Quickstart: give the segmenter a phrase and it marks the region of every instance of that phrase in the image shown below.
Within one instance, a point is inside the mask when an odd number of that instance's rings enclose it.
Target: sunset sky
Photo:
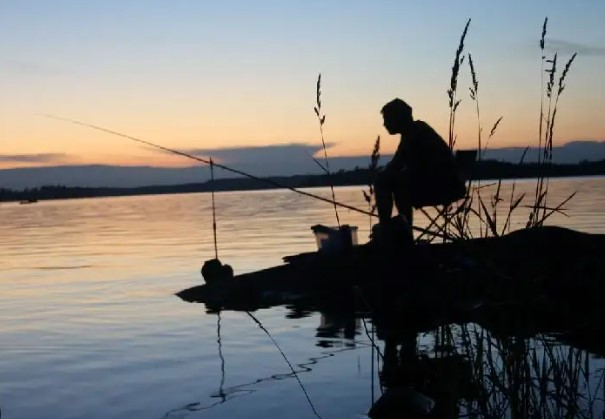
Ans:
[[[49,114],[81,120],[177,149],[211,149],[289,144],[319,144],[319,128],[313,111],[317,74],[322,72],[326,141],[332,144],[331,156],[369,154],[377,134],[382,136],[384,154],[395,149],[398,138],[388,136],[383,127],[379,108],[396,96],[412,104],[416,118],[427,121],[445,137],[448,120],[447,91],[456,46],[467,18],[472,18],[465,49],[472,53],[480,84],[479,97],[483,124],[486,131],[501,114],[504,119],[493,142],[494,146],[528,145],[536,143],[540,97],[540,51],[538,45],[544,17],[548,15],[547,53],[559,50],[562,65],[575,50],[578,54],[560,102],[555,141],[559,144],[578,139],[605,140],[605,0],[414,1],[236,0],[215,1],[195,0],[1,0],[0,5],[0,168],[40,165],[95,163],[131,165],[181,165],[190,163],[93,130],[39,116]],[[471,79],[465,62],[460,82],[461,105],[458,120],[458,147],[473,147],[476,142],[476,115],[467,91]]]

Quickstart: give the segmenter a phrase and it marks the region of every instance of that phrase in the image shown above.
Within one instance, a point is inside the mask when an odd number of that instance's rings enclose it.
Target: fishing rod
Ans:
[[[75,124],[104,132],[134,141],[177,155],[198,161],[208,165],[212,165],[227,171],[269,184],[275,187],[289,190],[302,195],[320,200],[327,203],[334,204],[347,209],[361,213],[365,215],[376,216],[376,214],[354,207],[350,205],[334,201],[327,198],[279,183],[269,178],[263,178],[214,162],[210,159],[206,159],[160,145],[122,133],[95,125],[71,119],[48,114],[41,114],[45,117]]]
[[[377,216],[377,214],[346,204],[286,185],[280,183],[269,178],[263,178],[214,162],[210,159],[203,158],[181,151],[169,148],[161,145],[110,129],[76,120],[49,114],[42,114],[40,115],[48,118],[66,122],[96,130],[127,139],[158,149],[187,158],[237,174],[255,180],[269,184],[277,188],[286,189],[299,194],[360,213],[369,216]],[[444,237],[443,235],[419,227],[411,226],[412,229],[433,236]]]
[[[215,259],[219,260],[218,259],[217,233],[216,212],[215,199],[214,176],[214,163],[211,157],[210,161],[211,181],[211,190],[212,212],[212,216],[213,220],[212,220],[214,244],[215,255]],[[220,317],[220,312],[219,315]]]

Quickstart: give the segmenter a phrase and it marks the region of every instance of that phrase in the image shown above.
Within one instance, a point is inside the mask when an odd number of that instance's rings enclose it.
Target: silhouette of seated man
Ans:
[[[412,214],[413,208],[419,208],[424,206],[447,205],[465,196],[465,182],[458,170],[452,151],[438,133],[423,121],[413,119],[411,107],[398,97],[385,105],[382,109],[384,125],[389,134],[401,134],[401,139],[395,154],[392,159],[377,176],[374,186],[379,222],[372,233],[384,237],[389,232],[393,202],[406,225],[406,229],[411,240]]]

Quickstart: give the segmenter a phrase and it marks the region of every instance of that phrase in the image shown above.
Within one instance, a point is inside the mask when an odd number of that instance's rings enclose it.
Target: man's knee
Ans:
[[[407,183],[404,178],[405,176],[403,172],[382,171],[378,174],[374,183],[375,189],[386,190],[394,191],[403,187]]]
[[[377,176],[374,182],[374,188],[377,193],[378,193],[386,191],[391,191],[392,189],[392,183],[389,175],[385,172],[380,172]]]
[[[375,184],[379,186],[381,186],[385,185],[388,181],[390,177],[389,173],[385,171],[380,171],[376,176],[375,180]]]

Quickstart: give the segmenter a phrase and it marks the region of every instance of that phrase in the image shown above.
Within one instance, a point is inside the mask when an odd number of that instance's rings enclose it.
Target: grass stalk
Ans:
[[[460,68],[464,61],[464,44],[468,30],[470,25],[471,19],[468,19],[465,26],[459,41],[458,47],[456,51],[450,79],[450,86],[447,91],[449,108],[449,118],[448,141],[449,148],[453,151],[456,143],[455,125],[456,113],[461,101],[457,96],[458,80],[460,72]],[[451,210],[451,204],[445,208],[444,214],[447,215]],[[446,234],[448,234],[449,227],[446,223],[444,230]],[[444,221],[448,219],[450,217],[444,217]]]
[[[368,209],[370,214],[374,213],[376,209],[376,205],[374,185],[375,180],[378,173],[378,165],[380,157],[380,136],[378,136],[374,144],[372,152],[368,169],[368,191],[362,190],[363,195],[365,200],[368,205]],[[372,224],[372,214],[369,217],[369,226],[371,232]]]
[[[478,92],[479,84],[473,60],[470,52],[468,55],[469,68],[470,66],[472,84],[469,88],[471,100],[475,101],[475,108],[477,119],[477,141],[479,153],[478,154],[478,161],[481,161],[481,150],[483,149],[482,142],[482,129],[480,111]],[[483,235],[483,226],[480,222],[479,226],[481,238]],[[479,199],[481,189],[477,187],[476,192]],[[472,178],[469,182],[469,188],[472,192]],[[468,226],[468,215],[464,221]],[[477,183],[478,186],[482,185],[480,180]],[[465,214],[471,214],[468,210]]]
[[[454,63],[452,67],[452,71],[450,81],[450,87],[447,92],[449,100],[449,106],[450,110],[449,117],[449,122],[448,145],[453,150],[456,142],[455,129],[455,117],[457,109],[461,101],[457,97],[458,78],[460,72],[460,68],[464,60],[464,42],[470,25],[471,19],[468,19],[460,39],[458,47],[456,51]]]
[[[314,108],[319,124],[320,133],[322,145],[324,153],[325,163],[325,170],[327,174],[333,202],[336,202],[333,180],[328,157],[327,152],[327,148],[324,137],[323,127],[325,123],[326,118],[325,114],[323,114],[321,106],[321,73],[320,73],[317,80],[316,87],[316,105]],[[334,208],[337,224],[340,229],[340,221],[338,211],[336,204],[334,204]]]

